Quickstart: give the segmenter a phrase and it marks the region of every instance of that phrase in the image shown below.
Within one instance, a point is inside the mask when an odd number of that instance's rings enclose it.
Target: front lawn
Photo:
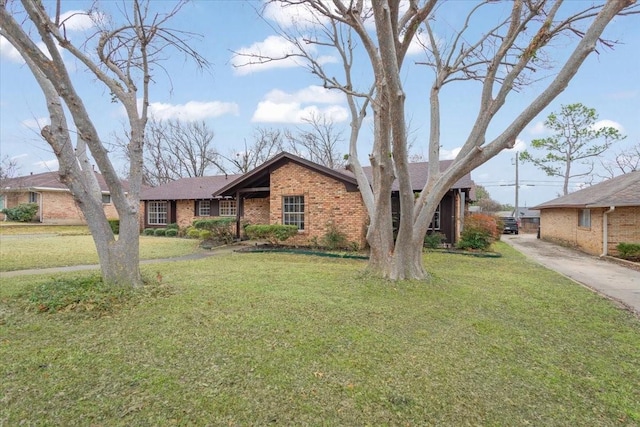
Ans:
[[[496,243],[503,258],[479,258],[439,253],[427,253],[426,260],[433,277],[430,283],[391,283],[361,275],[365,261],[283,254],[225,254],[196,261],[142,266],[146,276],[173,288],[172,293],[131,303],[101,317],[74,313],[40,314],[25,307],[25,294],[48,277],[22,277],[0,282],[0,425],[36,424],[47,425],[377,425],[569,425],[628,426],[640,424],[640,321],[608,301],[562,277],[532,263],[503,243]]]
[[[0,271],[9,271],[26,269],[96,264],[99,262],[94,242],[90,235],[67,235],[33,234],[21,235],[0,235]],[[189,239],[140,236],[140,259],[152,259],[176,257],[193,253],[199,250],[197,241]]]

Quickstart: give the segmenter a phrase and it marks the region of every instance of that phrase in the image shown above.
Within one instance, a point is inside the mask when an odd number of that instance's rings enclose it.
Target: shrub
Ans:
[[[193,228],[209,232],[208,237],[199,237],[202,239],[211,239],[226,244],[234,242],[235,236],[233,226],[235,222],[235,218],[217,218],[215,219],[201,219],[193,222]]]
[[[199,233],[198,238],[202,240],[205,240],[212,239],[212,232],[208,230],[199,230]]]
[[[32,221],[34,217],[38,210],[38,204],[34,203],[24,203],[16,206],[12,208],[6,208],[1,211],[4,213],[8,219],[12,221],[23,222],[28,222]]]
[[[119,219],[108,219],[109,224],[113,233],[115,234],[119,234]]]
[[[158,228],[154,230],[154,235],[157,236],[165,236],[166,232],[166,229],[164,228]]]
[[[346,249],[348,246],[348,240],[346,234],[339,230],[337,226],[331,221],[326,224],[327,230],[322,239],[322,245],[330,250],[342,249]]]
[[[172,224],[168,224],[166,227],[167,230],[178,230],[179,228],[178,224],[176,223],[170,223]]]
[[[143,230],[143,234],[147,236],[153,236],[155,231],[155,229],[153,228],[147,228]]]
[[[188,228],[186,234],[187,238],[193,239],[197,239],[200,238],[200,232],[202,231],[194,228]]]
[[[630,243],[620,242],[616,247],[620,258],[628,260],[636,261],[640,261],[640,243]]]
[[[168,227],[165,233],[165,236],[170,237],[176,237],[178,234],[178,229],[171,228],[170,230]]]
[[[460,237],[457,247],[461,249],[467,249],[486,250],[496,240],[499,233],[496,218],[485,214],[473,214],[466,217],[463,230]]]
[[[270,243],[275,244],[282,242],[293,236],[297,235],[299,229],[294,225],[284,225],[278,224],[262,225],[258,224],[256,225],[250,225],[246,227],[247,236],[252,239],[264,239],[269,241]]]
[[[423,247],[431,249],[435,249],[441,246],[444,241],[446,241],[446,237],[443,233],[437,232],[433,232],[425,235]]]

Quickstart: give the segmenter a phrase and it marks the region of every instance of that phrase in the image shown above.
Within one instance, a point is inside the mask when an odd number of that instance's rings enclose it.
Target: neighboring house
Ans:
[[[253,170],[241,176],[221,176],[197,178],[186,178],[145,191],[141,198],[144,204],[144,216],[143,227],[162,226],[174,222],[183,227],[189,225],[195,218],[223,216],[234,216],[236,220],[236,233],[240,237],[242,224],[291,224],[299,227],[300,233],[286,243],[297,245],[308,245],[315,240],[320,241],[331,225],[346,235],[348,241],[364,247],[368,218],[354,175],[347,171],[331,169],[287,153],[281,153]],[[474,185],[467,174],[444,196],[432,223],[432,230],[446,234],[448,242],[455,242],[461,230],[463,219]],[[410,165],[411,180],[416,191],[421,190],[426,182],[427,174],[427,163],[415,163]],[[394,212],[399,210],[396,187],[392,200]],[[441,168],[448,166],[449,161],[441,162]]]
[[[521,207],[517,209],[517,216],[516,214],[516,210],[513,211],[510,216],[517,217],[519,222],[519,226],[520,232],[527,233],[537,233],[538,229],[540,225],[540,212],[537,210],[533,210],[527,207]]]
[[[35,220],[39,222],[53,224],[85,224],[86,222],[80,209],[75,202],[68,187],[60,181],[59,172],[48,172],[6,179],[0,184],[0,208],[11,208],[24,203],[36,203],[39,207]],[[103,206],[108,219],[118,219],[117,211],[111,201],[110,193],[102,175],[95,173],[102,192]],[[0,214],[0,218],[4,220],[4,214]]]
[[[541,238],[577,247],[585,252],[596,255],[616,254],[617,243],[640,243],[640,170],[622,175],[531,208],[541,211]]]

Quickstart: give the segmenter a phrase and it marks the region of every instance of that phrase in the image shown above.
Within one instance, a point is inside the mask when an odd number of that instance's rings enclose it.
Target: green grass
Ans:
[[[98,255],[91,235],[62,235],[37,234],[33,235],[0,235],[0,271],[8,271],[37,268],[57,267],[75,265],[98,264]],[[140,236],[140,259],[154,259],[180,256],[196,252],[198,248],[198,241],[174,238],[164,238],[148,236]]]
[[[87,226],[83,225],[52,225],[37,223],[0,222],[0,236],[19,235],[49,234],[62,235],[89,235],[90,233]]]
[[[532,263],[501,242],[495,245],[503,258],[479,258],[439,253],[426,254],[426,262],[433,276],[430,282],[389,283],[362,274],[364,261],[282,254],[227,254],[196,261],[143,266],[144,274],[172,288],[173,293],[126,306],[100,317],[90,318],[73,313],[41,314],[24,308],[25,297],[49,278],[31,276],[2,281],[0,293],[0,425],[34,424],[49,425],[402,425],[570,425],[627,426],[640,424],[640,323],[631,314],[570,281]],[[78,272],[60,277],[85,277]]]

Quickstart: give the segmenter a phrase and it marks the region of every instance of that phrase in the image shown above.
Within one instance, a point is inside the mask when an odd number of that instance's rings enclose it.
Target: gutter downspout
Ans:
[[[603,215],[603,236],[602,240],[603,244],[603,252],[600,257],[609,255],[608,254],[608,214],[609,214],[615,211],[615,206],[610,206],[609,210],[604,212]]]

